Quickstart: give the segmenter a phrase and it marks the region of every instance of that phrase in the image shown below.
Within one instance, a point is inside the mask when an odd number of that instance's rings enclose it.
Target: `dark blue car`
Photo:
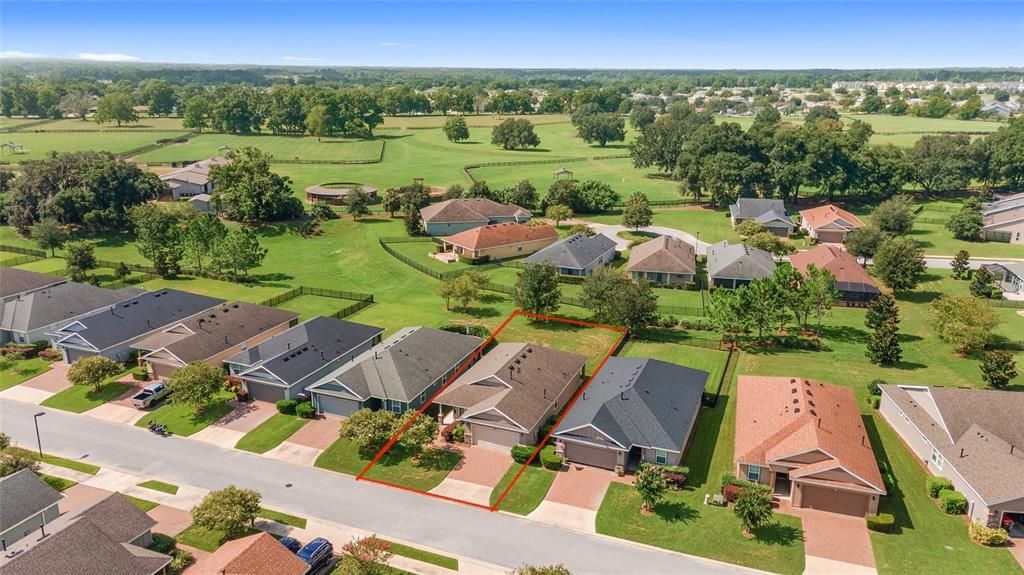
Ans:
[[[282,537],[279,541],[280,543],[293,553],[297,553],[302,547],[301,543],[296,539],[292,537]]]
[[[306,573],[312,573],[329,562],[333,554],[333,546],[327,539],[321,538],[316,538],[305,545],[297,552],[297,557],[310,566]]]

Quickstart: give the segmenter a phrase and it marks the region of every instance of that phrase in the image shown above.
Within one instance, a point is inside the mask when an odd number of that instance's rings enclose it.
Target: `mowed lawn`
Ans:
[[[544,499],[556,477],[556,473],[541,466],[538,458],[524,469],[522,464],[515,463],[511,465],[490,495],[490,505],[495,505],[502,496],[498,509],[520,515],[527,515],[536,509]],[[511,483],[513,487],[505,494],[506,490]]]
[[[242,437],[235,446],[236,449],[258,453],[264,453],[276,447],[308,423],[310,420],[287,414],[277,413],[268,419]]]
[[[286,136],[266,134],[245,135],[225,134],[202,134],[189,139],[186,143],[168,145],[133,158],[138,163],[188,160],[198,160],[225,154],[221,147],[227,146],[235,149],[248,146],[259,148],[277,159],[286,160],[296,159],[311,160],[374,160],[379,158],[384,139],[369,140],[345,138],[324,138],[320,140],[311,136]]]
[[[120,153],[154,143],[158,140],[180,136],[183,132],[97,132],[82,133],[34,132],[18,132],[5,135],[5,141],[13,141],[25,146],[25,153],[12,153],[5,151],[2,156],[3,161],[14,163],[42,159],[48,156],[50,152],[70,152],[90,150]]]
[[[176,117],[148,117],[142,116],[137,122],[125,123],[120,126],[115,122],[100,124],[88,117],[84,120],[75,118],[52,121],[30,128],[31,131],[42,131],[46,132],[71,130],[80,131],[110,131],[125,132],[149,130],[187,132],[182,123],[182,118]]]
[[[233,408],[228,400],[234,398],[234,394],[225,391],[217,394],[216,399],[201,412],[196,413],[192,405],[181,403],[177,403],[172,400],[163,402],[159,407],[150,412],[136,423],[137,427],[147,427],[149,420],[166,426],[168,431],[174,435],[187,437],[205,428],[228,413]]]
[[[421,491],[428,491],[437,486],[458,463],[463,458],[458,451],[431,450],[437,457],[428,457],[426,451],[418,461],[394,448],[386,452],[370,469],[364,477]],[[314,466],[349,475],[359,475],[372,460],[376,454],[361,454],[355,443],[345,438],[339,438],[318,457]]]
[[[132,384],[116,381],[128,373],[124,373],[109,380],[97,389],[91,386],[74,385],[48,398],[41,403],[42,406],[78,413],[82,413],[118,398],[133,388]]]
[[[50,368],[51,362],[39,357],[15,361],[10,367],[0,370],[0,391],[13,387],[38,375],[45,372]]]
[[[585,374],[590,376],[623,336],[622,332],[610,328],[583,326],[552,320],[535,319],[524,315],[517,315],[494,336],[498,343],[531,343],[562,351],[578,354],[587,357]],[[574,309],[584,311],[579,308]]]

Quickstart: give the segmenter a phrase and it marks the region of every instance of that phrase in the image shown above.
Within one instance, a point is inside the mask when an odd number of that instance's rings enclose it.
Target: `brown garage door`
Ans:
[[[577,463],[585,465],[609,469],[614,469],[617,462],[617,452],[612,450],[588,446],[566,442],[565,447],[566,458],[573,463]]]
[[[844,232],[838,231],[819,231],[817,240],[821,243],[842,243],[844,239]]]
[[[155,379],[169,379],[173,374],[177,368],[173,366],[152,362],[150,365]]]
[[[251,398],[255,400],[270,402],[275,402],[284,399],[284,388],[276,386],[251,382],[247,382],[245,386]]]
[[[802,488],[801,507],[856,516],[865,516],[868,507],[869,495],[850,492],[830,488],[809,486],[805,484]]]
[[[515,445],[519,443],[520,434],[516,432],[498,429],[480,425],[472,425],[473,444],[490,449],[501,450],[508,450]]]

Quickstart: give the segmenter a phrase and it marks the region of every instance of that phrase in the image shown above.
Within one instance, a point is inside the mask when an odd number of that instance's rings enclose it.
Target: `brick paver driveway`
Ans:
[[[151,530],[156,533],[160,533],[171,536],[175,536],[191,524],[191,512],[166,505],[159,505],[146,513],[157,523]]]
[[[70,367],[71,366],[61,361],[51,363],[50,369],[24,382],[20,385],[53,393],[57,393],[70,387],[71,385],[67,378],[67,374]]]
[[[596,511],[598,510],[610,483],[615,482],[630,484],[632,477],[618,477],[613,471],[580,465],[571,465],[558,473],[544,500]]]
[[[457,448],[463,453],[463,459],[458,466],[449,473],[447,478],[492,487],[496,486],[513,462],[510,453],[496,450],[458,444]]]
[[[264,422],[276,413],[276,406],[272,403],[260,401],[244,402],[236,402],[232,400],[234,407],[230,412],[211,425],[245,433],[247,433]]]
[[[875,562],[869,535],[864,518],[810,509],[792,508],[784,504],[778,512],[801,517],[804,534],[804,546],[807,563],[806,575],[818,573],[838,573],[863,574],[875,573]]]
[[[1012,538],[1010,541],[1010,551],[1022,568],[1024,568],[1024,538]]]
[[[330,446],[339,436],[341,418],[330,415],[319,415],[316,419],[312,420],[288,438],[287,442],[322,450]]]

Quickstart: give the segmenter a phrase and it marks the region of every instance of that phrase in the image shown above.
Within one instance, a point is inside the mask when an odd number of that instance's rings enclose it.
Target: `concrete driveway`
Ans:
[[[806,562],[804,575],[830,575],[834,574],[873,575],[877,573],[870,539],[864,518],[810,509],[793,508],[786,506],[780,507],[779,512],[800,517],[802,521]]]
[[[488,506],[490,505],[490,496],[493,490],[513,463],[510,453],[479,447],[474,447],[462,444],[447,444],[448,448],[454,445],[464,454],[462,460],[431,493],[439,494],[452,498]]]

